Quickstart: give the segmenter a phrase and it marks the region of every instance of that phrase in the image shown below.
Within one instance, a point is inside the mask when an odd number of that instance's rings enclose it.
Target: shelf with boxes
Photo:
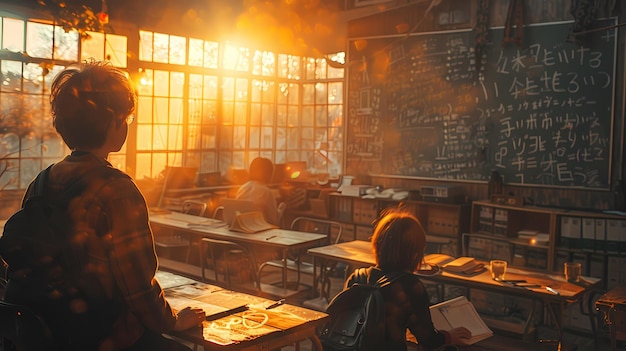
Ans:
[[[573,212],[559,213],[556,219],[558,223],[554,265],[554,271],[562,270],[563,262],[569,261],[580,262],[582,266],[583,275],[592,276],[602,278],[606,289],[610,289],[620,285],[626,284],[626,216],[622,215],[593,212]]]
[[[371,199],[334,193],[329,196],[330,204],[330,218],[346,224],[354,226],[354,239],[363,240],[369,240],[372,234],[373,224],[383,210],[392,207],[396,207],[401,203],[409,211],[415,214],[422,224],[428,236],[427,241],[430,245],[426,248],[430,252],[442,252],[457,256],[460,252],[459,242],[461,234],[469,230],[470,218],[470,205],[463,203],[459,204],[409,200],[397,200],[382,198]]]
[[[554,210],[536,207],[509,205],[484,201],[473,201],[472,208],[471,232],[464,240],[465,254],[485,260],[497,258],[506,259],[512,265],[532,269],[549,271],[552,264],[554,245],[554,236],[556,224],[556,214]]]
[[[612,213],[579,211],[540,207],[507,205],[485,201],[474,201],[472,205],[471,226],[471,235],[463,242],[471,248],[470,253],[487,260],[495,252],[499,252],[498,245],[509,244],[513,255],[510,259],[511,265],[562,274],[564,262],[581,262],[583,266],[583,275],[601,278],[607,288],[626,283],[626,216]]]

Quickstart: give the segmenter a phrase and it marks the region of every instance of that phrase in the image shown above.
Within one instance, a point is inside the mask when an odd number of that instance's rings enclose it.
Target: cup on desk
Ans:
[[[504,280],[505,275],[507,268],[507,261],[501,260],[491,260],[490,263],[490,269],[491,275],[493,280],[499,281]]]
[[[566,281],[571,282],[579,282],[581,277],[582,271],[582,267],[581,263],[573,262],[565,262],[564,265],[564,273]]]

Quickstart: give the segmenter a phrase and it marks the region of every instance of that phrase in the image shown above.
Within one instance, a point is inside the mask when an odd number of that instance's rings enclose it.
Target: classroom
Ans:
[[[206,316],[198,330],[172,331],[172,320],[163,335],[193,350],[322,350],[319,331],[328,325],[327,307],[356,269],[377,265],[375,229],[389,211],[405,211],[421,225],[425,239],[414,273],[424,285],[433,317],[437,306],[464,296],[478,324],[489,330],[484,339],[455,347],[460,351],[577,350],[626,350],[626,2],[611,0],[191,0],[180,2],[161,0],[0,0],[0,222],[3,226],[22,207],[28,187],[47,166],[58,189],[66,178],[55,176],[55,167],[85,155],[65,134],[52,94],[61,94],[55,79],[79,62],[106,61],[134,90],[125,101],[124,143],[103,151],[104,163],[129,179],[128,190],[141,195],[126,224],[137,223],[145,234],[148,256],[139,261],[154,268],[147,278],[157,282],[174,312],[196,305]],[[1,264],[1,298],[10,290],[11,263]],[[0,334],[0,350],[14,350],[10,335],[16,328]],[[0,302],[0,317],[15,316],[17,307]],[[100,202],[97,226],[113,223]],[[408,341],[419,350],[429,350],[407,330]],[[91,244],[108,237],[85,232]],[[230,321],[236,316],[243,321],[236,329]],[[131,194],[110,190],[112,198]],[[497,264],[504,264],[502,277],[495,272]],[[7,246],[0,241],[0,258]]]

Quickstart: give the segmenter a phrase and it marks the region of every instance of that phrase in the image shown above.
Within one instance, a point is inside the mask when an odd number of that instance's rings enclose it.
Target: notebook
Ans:
[[[245,200],[229,198],[225,198],[220,201],[224,208],[223,213],[223,219],[229,226],[232,225],[234,219],[237,213],[245,213],[254,211],[258,211],[259,209],[253,202],[249,200]]]

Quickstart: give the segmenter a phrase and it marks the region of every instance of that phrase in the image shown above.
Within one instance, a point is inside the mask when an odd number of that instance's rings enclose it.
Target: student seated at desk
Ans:
[[[427,290],[418,276],[413,273],[421,262],[426,244],[425,231],[417,218],[408,212],[397,209],[392,209],[383,213],[377,222],[372,239],[373,250],[375,255],[376,264],[371,271],[370,281],[375,282],[384,274],[395,272],[407,272],[382,290],[385,302],[386,340],[387,349],[397,351],[407,350],[406,333],[407,328],[415,337],[422,348],[426,350],[431,350],[446,344],[464,344],[463,339],[471,337],[471,332],[467,329],[462,327],[453,329],[448,332],[435,330],[430,316],[429,301]],[[356,276],[353,272],[345,282],[345,289],[356,282]]]
[[[272,224],[280,226],[280,221],[286,205],[282,201],[278,206],[276,203],[276,198],[273,191],[269,188],[268,184],[273,179],[274,167],[272,161],[266,158],[258,157],[251,162],[249,172],[249,180],[238,189],[236,196],[237,199],[246,200],[251,200],[263,213],[265,220]]]
[[[8,278],[4,298],[6,302],[27,306],[41,317],[51,330],[53,340],[45,350],[115,351],[122,350],[180,351],[190,349],[161,334],[175,330],[184,330],[200,325],[206,317],[203,310],[186,308],[176,312],[170,307],[155,276],[158,265],[144,197],[129,176],[111,165],[107,160],[109,153],[119,151],[124,144],[136,105],[137,94],[131,81],[125,74],[108,63],[94,61],[70,66],[58,74],[51,86],[51,103],[54,126],[72,152],[50,169],[43,191],[45,201],[66,200],[58,204],[52,219],[57,229],[54,233],[58,247],[40,239],[45,236],[6,230],[0,241],[0,257],[8,263]],[[32,182],[23,199],[28,199],[34,191]],[[71,186],[74,191],[69,195],[65,190]]]

